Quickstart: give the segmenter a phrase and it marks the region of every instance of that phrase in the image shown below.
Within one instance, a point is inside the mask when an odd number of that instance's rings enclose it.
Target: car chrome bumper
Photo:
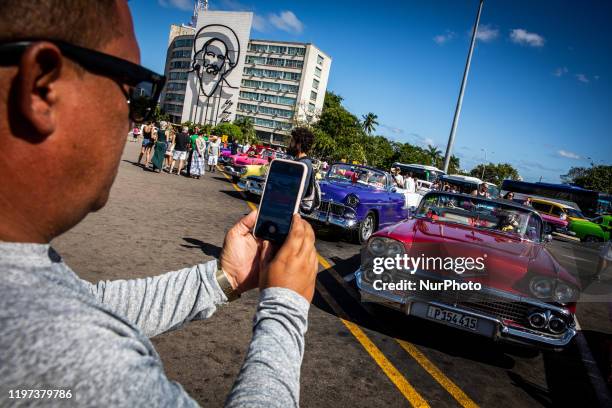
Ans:
[[[243,178],[241,179],[240,179],[238,183],[237,182],[239,188],[252,194],[259,196],[261,196],[263,191],[259,183],[254,182],[250,180],[246,180]]]
[[[334,214],[328,211],[316,210],[309,214],[300,214],[304,217],[313,221],[327,225],[331,225],[350,230],[357,228],[359,223],[357,219],[355,214],[354,218],[350,218]]]
[[[228,174],[234,177],[239,177],[242,175],[239,166],[237,169],[236,167],[227,165],[228,166],[224,166],[224,171]]]
[[[515,343],[549,349],[561,349],[567,346],[576,334],[575,326],[569,326],[565,333],[557,336],[542,334],[527,328],[520,328],[506,324],[500,318],[466,309],[460,306],[429,299],[423,299],[416,296],[400,296],[387,290],[377,290],[370,284],[362,280],[362,272],[359,268],[355,273],[355,278],[362,301],[378,303],[405,313],[441,324],[446,324],[440,321],[431,320],[426,317],[411,313],[411,307],[431,305],[487,321],[496,328],[489,337],[499,341]],[[542,308],[556,309],[555,306],[535,301],[534,306],[540,303]],[[472,333],[476,332],[453,325],[449,327],[465,330]],[[509,294],[509,301],[514,299],[514,295]],[[505,293],[505,292],[495,290],[496,294]]]

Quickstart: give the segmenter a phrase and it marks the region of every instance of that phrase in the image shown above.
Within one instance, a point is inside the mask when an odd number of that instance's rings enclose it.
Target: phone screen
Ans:
[[[304,176],[306,169],[302,163],[274,160],[271,164],[268,174],[264,192],[260,203],[258,217],[255,229],[255,236],[276,243],[280,243],[284,242],[289,232],[293,215],[296,209],[296,205],[301,198],[302,185]]]

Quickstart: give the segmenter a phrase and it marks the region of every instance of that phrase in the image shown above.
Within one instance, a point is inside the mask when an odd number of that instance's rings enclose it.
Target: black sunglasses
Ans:
[[[73,60],[87,70],[112,78],[120,84],[128,85],[131,91],[127,92],[120,86],[126,97],[129,108],[130,119],[136,122],[143,122],[150,118],[157,105],[165,81],[165,77],[132,62],[114,56],[60,41],[41,39],[33,39],[0,44],[0,65],[12,65],[18,63],[20,57],[27,47],[39,41],[47,41],[56,45],[65,56]]]

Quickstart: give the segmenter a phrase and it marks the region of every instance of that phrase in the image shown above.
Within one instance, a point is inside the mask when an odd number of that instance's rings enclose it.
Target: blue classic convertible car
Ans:
[[[304,216],[309,219],[323,224],[336,226],[349,231],[353,234],[353,238],[360,243],[366,241],[372,233],[381,228],[398,222],[408,217],[408,210],[405,205],[405,198],[403,194],[396,191],[390,175],[380,170],[366,166],[352,165],[344,163],[336,163],[331,166],[324,179],[320,181],[321,195],[321,206],[314,213]]]

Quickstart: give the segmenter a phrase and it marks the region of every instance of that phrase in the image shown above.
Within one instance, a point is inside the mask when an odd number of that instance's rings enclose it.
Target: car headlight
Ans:
[[[576,297],[577,290],[569,285],[565,284],[566,283],[559,282],[556,286],[553,293],[553,298],[557,303],[565,304],[574,301]]]
[[[386,255],[389,257],[394,257],[397,255],[403,255],[405,251],[403,244],[401,242],[392,240],[392,241],[388,243],[387,248]]]
[[[535,277],[530,280],[529,286],[530,292],[536,297],[541,299],[544,298],[550,298],[553,292],[554,283],[551,279],[544,277]]]
[[[375,237],[368,242],[367,249],[374,257],[383,256],[387,250],[387,245],[384,238]]]
[[[347,205],[354,208],[358,206],[360,201],[358,197],[354,194],[350,194],[346,197],[346,201],[345,199]]]

